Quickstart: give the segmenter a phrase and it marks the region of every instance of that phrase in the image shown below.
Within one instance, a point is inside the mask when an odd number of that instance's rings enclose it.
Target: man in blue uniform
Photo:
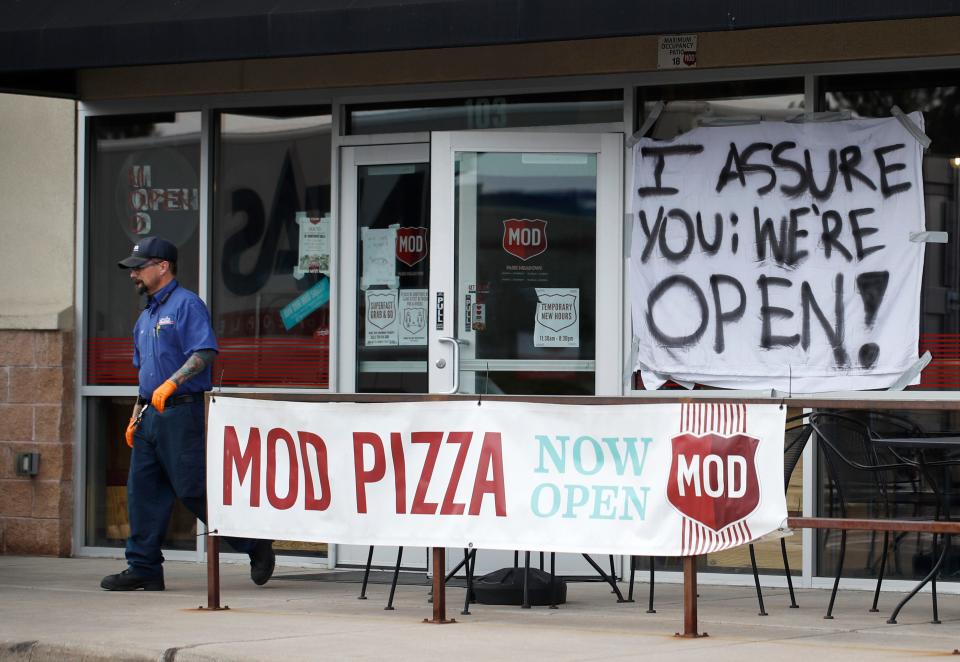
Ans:
[[[101,587],[107,590],[164,590],[161,547],[175,501],[178,497],[201,521],[206,521],[205,447],[204,438],[204,392],[211,389],[211,366],[218,349],[206,306],[197,295],[180,286],[176,278],[177,248],[160,237],[148,237],[135,244],[131,255],[117,264],[128,271],[139,293],[147,295],[147,304],[134,326],[134,365],[139,369],[139,396],[125,434],[127,444],[133,448],[127,486],[130,533],[126,548],[127,570],[102,579]],[[272,541],[226,538],[236,550],[250,554],[252,580],[260,586],[272,577],[275,562]]]

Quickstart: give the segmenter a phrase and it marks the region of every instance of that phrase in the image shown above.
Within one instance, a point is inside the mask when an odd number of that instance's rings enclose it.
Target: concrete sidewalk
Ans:
[[[656,586],[656,614],[646,614],[647,584],[637,584],[639,602],[618,604],[607,585],[575,583],[568,586],[568,602],[557,610],[474,605],[470,615],[462,615],[463,588],[448,588],[448,616],[458,623],[440,626],[421,623],[432,615],[425,586],[398,586],[394,611],[384,611],[389,585],[370,585],[367,601],[358,601],[359,584],[292,579],[318,571],[282,567],[264,588],[251,584],[246,565],[222,563],[222,602],[231,609],[214,612],[197,609],[206,603],[205,566],[197,563],[166,562],[166,592],[109,593],[98,588],[102,576],[124,568],[118,560],[0,557],[0,660],[418,660],[462,660],[545,659],[558,662],[581,660],[694,660],[701,662],[762,659],[780,662],[813,658],[853,660],[906,659],[949,654],[960,645],[960,596],[941,596],[941,625],[930,624],[930,596],[921,594],[902,612],[899,625],[884,622],[900,594],[884,594],[880,613],[867,613],[871,594],[862,590],[841,592],[833,621],[822,619],[829,593],[821,590],[799,591],[800,609],[789,609],[786,589],[766,589],[767,617],[758,617],[755,592],[749,587],[701,586],[699,606],[700,630],[710,634],[706,639],[677,639],[672,634],[682,628],[681,586],[661,583]]]

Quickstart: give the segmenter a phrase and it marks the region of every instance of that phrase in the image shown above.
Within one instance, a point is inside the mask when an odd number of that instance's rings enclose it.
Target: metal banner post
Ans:
[[[684,584],[684,630],[682,634],[676,633],[677,637],[690,638],[706,637],[708,633],[698,634],[697,611],[697,556],[688,556],[683,558]]]
[[[447,619],[446,614],[445,573],[445,548],[441,547],[434,547],[432,552],[433,572],[433,619],[424,619],[423,623],[441,624],[456,623],[455,619]]]
[[[206,535],[207,543],[207,588],[208,598],[207,609],[214,610],[219,610],[223,609],[220,605],[220,585],[219,562],[219,537],[212,535]]]

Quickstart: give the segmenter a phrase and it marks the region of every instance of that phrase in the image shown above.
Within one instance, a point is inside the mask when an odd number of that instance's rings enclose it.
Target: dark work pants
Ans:
[[[126,548],[126,557],[131,570],[139,576],[163,576],[161,545],[177,498],[201,521],[206,522],[206,483],[204,429],[204,403],[200,401],[165,408],[163,414],[149,407],[134,434],[134,444],[127,485],[128,509],[131,531]],[[249,553],[253,548],[255,540],[224,537],[237,551]]]

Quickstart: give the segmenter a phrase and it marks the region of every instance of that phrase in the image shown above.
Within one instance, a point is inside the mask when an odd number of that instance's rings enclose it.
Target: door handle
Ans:
[[[451,390],[441,393],[446,394],[454,394],[458,393],[460,385],[460,346],[468,344],[468,341],[462,339],[451,337],[438,337],[437,340],[441,343],[448,343],[452,345],[453,351],[452,360],[453,378],[453,382]]]

